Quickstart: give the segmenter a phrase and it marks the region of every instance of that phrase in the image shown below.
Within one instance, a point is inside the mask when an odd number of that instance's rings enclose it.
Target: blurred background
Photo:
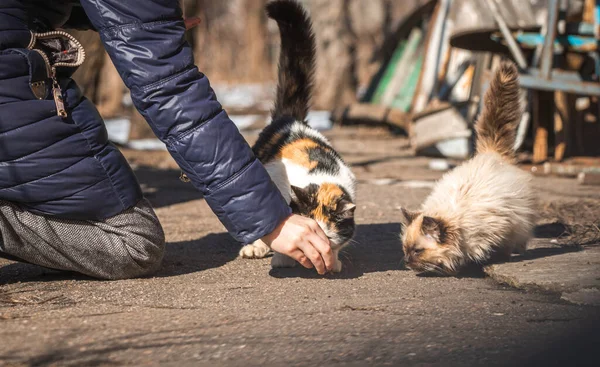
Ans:
[[[264,10],[267,0],[184,0],[182,4],[185,16],[199,16],[203,22],[188,34],[188,39],[195,49],[195,59],[200,70],[207,75],[216,89],[223,104],[229,104],[231,114],[243,110],[262,109],[260,104],[253,106],[254,102],[264,99],[268,108],[275,83],[279,46],[279,36],[276,24],[269,21]],[[317,110],[330,110],[336,106],[349,104],[356,101],[360,92],[365,90],[384,60],[384,55],[377,53],[383,43],[398,25],[414,8],[427,2],[423,0],[394,1],[389,0],[304,0],[304,4],[312,16],[319,45],[315,92],[313,103]],[[104,118],[111,118],[123,114],[123,96],[126,92],[102,46],[98,36],[95,32],[75,32],[86,48],[87,60],[75,76],[89,98],[95,102]],[[244,101],[236,100],[236,92],[236,88],[239,96],[253,99]],[[249,97],[244,92],[254,94]]]
[[[598,55],[600,6],[597,0],[302,0],[313,20],[318,45],[316,79],[310,124],[323,131],[334,126],[362,125],[387,129],[392,136],[408,136],[415,154],[454,159],[465,159],[473,153],[473,124],[481,106],[481,99],[495,67],[504,59],[516,61],[522,72],[524,117],[520,127],[517,147],[522,151],[521,162],[546,165],[545,171],[561,170],[547,164],[566,162],[583,168],[576,172],[600,173],[600,163],[576,158],[600,155],[600,129],[598,104],[600,59]],[[182,5],[185,17],[198,16],[203,22],[186,36],[193,46],[197,65],[209,78],[221,102],[241,130],[257,131],[266,125],[274,91],[279,47],[277,24],[267,19],[264,9],[267,0],[183,0]],[[76,73],[75,78],[106,120],[111,140],[134,149],[165,149],[132,106],[128,93],[94,32],[74,32],[87,51],[87,61]]]

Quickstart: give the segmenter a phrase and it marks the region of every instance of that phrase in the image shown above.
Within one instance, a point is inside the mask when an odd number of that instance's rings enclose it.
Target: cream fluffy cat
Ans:
[[[514,146],[517,127],[522,115],[519,95],[518,72],[514,65],[506,63],[502,65],[496,73],[484,100],[484,109],[476,125],[477,143],[476,156],[445,175],[436,185],[419,212],[402,211],[404,262],[410,269],[420,272],[431,272],[449,275],[456,274],[465,264],[486,262],[494,254],[508,257],[516,250],[524,252],[534,224],[534,194],[530,184],[531,176],[514,165]]]

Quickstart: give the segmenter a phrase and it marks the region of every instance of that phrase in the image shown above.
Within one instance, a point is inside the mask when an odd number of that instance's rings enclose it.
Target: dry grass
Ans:
[[[542,209],[540,214],[542,223],[555,223],[564,225],[564,232],[556,237],[557,242],[562,246],[583,246],[600,245],[600,202],[593,200],[584,200],[586,199],[569,202],[547,202],[542,205]]]

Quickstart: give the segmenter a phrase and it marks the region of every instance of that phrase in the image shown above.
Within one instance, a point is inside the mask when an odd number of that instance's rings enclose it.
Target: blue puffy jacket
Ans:
[[[195,66],[191,49],[184,39],[185,27],[177,0],[124,1],[120,0],[1,0],[0,5],[0,199],[13,202],[32,212],[65,218],[99,220],[112,216],[136,204],[141,198],[141,191],[134,175],[121,153],[108,141],[105,127],[93,104],[84,98],[70,76],[84,56],[77,41],[54,29],[62,27],[93,28],[99,32],[105,47],[131,94],[135,105],[184,171],[228,230],[237,240],[248,243],[269,233],[291,212],[266,172],[217,100],[208,80]]]

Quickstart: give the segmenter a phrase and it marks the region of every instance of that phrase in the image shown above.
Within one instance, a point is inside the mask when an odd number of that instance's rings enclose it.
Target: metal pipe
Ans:
[[[530,74],[520,74],[520,84],[523,88],[546,91],[561,91],[581,95],[596,96],[600,96],[600,83],[589,81],[583,81],[577,73],[556,71],[553,74],[551,79],[546,79],[542,77],[541,72],[537,72],[537,70],[530,70]]]
[[[520,68],[524,70],[528,68],[527,62],[524,55],[518,45],[516,41],[513,37],[511,32],[506,22],[502,16],[494,0],[485,0],[485,2],[488,6],[502,33],[505,39],[512,54]]]
[[[554,43],[557,31],[557,26],[560,4],[560,0],[549,0],[547,30],[545,37],[544,47],[542,52],[541,65],[541,73],[542,78],[549,80],[551,77],[554,55]]]

